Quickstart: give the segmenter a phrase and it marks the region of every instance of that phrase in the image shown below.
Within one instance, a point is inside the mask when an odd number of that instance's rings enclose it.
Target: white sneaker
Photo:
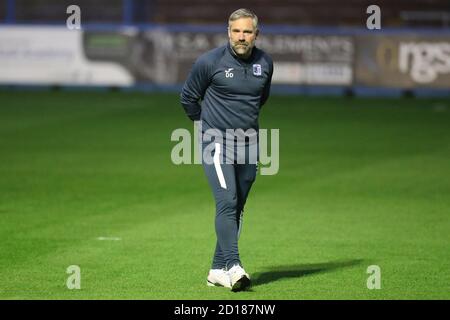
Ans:
[[[227,271],[231,281],[231,290],[234,291],[239,291],[244,290],[250,286],[250,277],[240,265],[236,265]]]
[[[231,288],[231,283],[230,278],[227,271],[224,270],[226,269],[210,269],[207,279],[207,285],[210,286],[221,286],[229,288]]]

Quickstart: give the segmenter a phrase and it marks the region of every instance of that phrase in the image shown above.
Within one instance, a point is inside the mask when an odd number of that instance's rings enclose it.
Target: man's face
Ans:
[[[259,32],[253,27],[253,18],[241,18],[231,22],[229,26],[228,32],[230,43],[235,53],[239,56],[246,58],[250,55],[256,39]]]

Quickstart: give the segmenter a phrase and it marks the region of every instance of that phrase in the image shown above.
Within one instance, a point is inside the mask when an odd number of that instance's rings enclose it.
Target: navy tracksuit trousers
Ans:
[[[213,163],[208,163],[203,159],[202,164],[210,186],[213,192],[216,207],[215,228],[217,240],[212,265],[212,269],[230,268],[236,264],[242,265],[240,260],[238,246],[238,230],[242,221],[242,215],[247,198],[252,185],[255,180],[257,171],[257,165],[255,160],[253,164],[246,161],[244,164],[239,164],[235,161],[228,164],[221,152],[227,148],[220,144],[216,143],[214,149],[210,151],[211,155],[214,159]],[[208,143],[202,143],[202,151],[204,151]]]

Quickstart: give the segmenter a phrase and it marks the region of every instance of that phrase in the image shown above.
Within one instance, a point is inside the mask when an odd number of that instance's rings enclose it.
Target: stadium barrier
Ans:
[[[86,27],[81,30],[72,30],[59,26],[2,25],[0,29],[0,85],[109,86],[123,88],[137,88],[151,85],[161,88],[179,88],[185,79],[195,59],[206,51],[227,42],[226,28],[221,26],[202,27],[184,26],[94,26]],[[380,88],[400,90],[438,90],[448,92],[450,88],[450,31],[391,29],[376,32],[351,28],[344,29],[285,27],[265,27],[256,44],[271,54],[274,60],[275,69],[272,84],[284,86],[287,91],[300,92],[320,88],[343,93],[350,88]]]

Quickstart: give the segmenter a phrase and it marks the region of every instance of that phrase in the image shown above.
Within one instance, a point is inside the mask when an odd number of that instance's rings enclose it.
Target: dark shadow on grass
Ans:
[[[361,259],[352,259],[354,260],[331,261],[331,262],[312,264],[304,264],[280,266],[274,266],[267,269],[266,271],[254,273],[252,277],[252,287],[254,287],[276,281],[285,278],[297,278],[307,276],[318,273],[331,272],[336,270],[361,264],[365,260]]]

